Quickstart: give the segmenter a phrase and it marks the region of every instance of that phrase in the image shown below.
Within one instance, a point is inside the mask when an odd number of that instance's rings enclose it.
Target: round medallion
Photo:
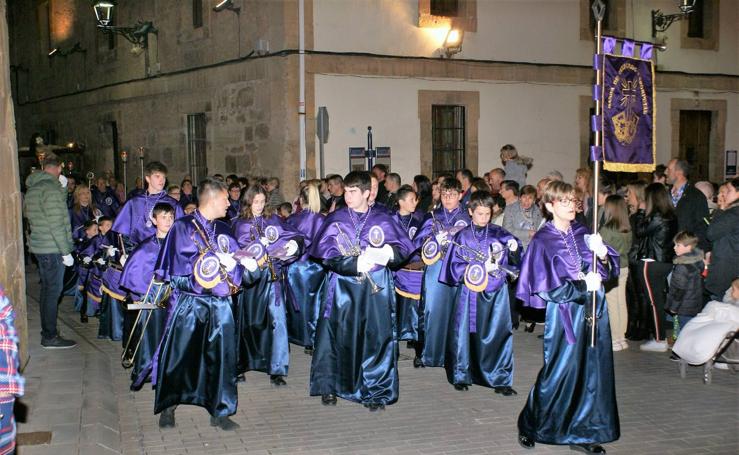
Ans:
[[[221,253],[229,253],[230,249],[230,241],[227,235],[223,234],[221,234],[217,236],[217,242],[218,248]]]
[[[106,205],[111,206],[113,202],[112,198],[109,196],[110,197],[106,197],[104,201]]]
[[[270,225],[266,227],[264,232],[265,236],[270,243],[274,243],[279,237],[279,231],[276,226],[272,225]]]
[[[217,286],[221,282],[220,271],[220,265],[217,257],[210,255],[202,255],[196,262],[194,269],[194,275],[196,282],[206,289],[211,289]]]
[[[375,225],[370,228],[369,233],[369,243],[374,247],[380,247],[384,243],[385,237],[384,232],[379,225]]]
[[[422,261],[427,265],[431,265],[437,262],[441,256],[441,252],[438,243],[432,238],[431,238],[424,243],[422,250]]]
[[[488,281],[488,277],[484,265],[478,262],[474,262],[467,265],[465,269],[464,279],[466,287],[469,289],[476,292],[481,292],[486,288]]]
[[[417,227],[413,226],[411,228],[410,226],[409,232],[408,230],[409,236],[412,240],[413,239],[417,231]]]
[[[457,220],[454,225],[456,227],[463,228],[468,226],[467,222],[463,220]]]
[[[490,246],[490,252],[492,256],[493,261],[499,264],[503,255],[504,249],[503,245],[499,242],[495,241],[493,241]]]

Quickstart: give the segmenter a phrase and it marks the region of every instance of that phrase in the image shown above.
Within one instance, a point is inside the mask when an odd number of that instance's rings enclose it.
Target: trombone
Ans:
[[[146,329],[152,315],[155,310],[165,308],[164,302],[169,296],[171,290],[164,282],[156,281],[153,277],[141,302],[128,305],[129,310],[135,309],[139,310],[121,356],[121,363],[123,367],[127,369],[132,367],[137,353],[145,334]],[[149,310],[140,331],[140,335],[133,350],[129,350],[142,314],[143,310]]]

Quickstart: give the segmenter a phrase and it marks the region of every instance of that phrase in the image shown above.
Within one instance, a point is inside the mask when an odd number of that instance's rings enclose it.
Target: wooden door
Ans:
[[[679,158],[686,161],[691,165],[692,169],[690,180],[694,182],[704,180],[708,180],[708,169],[710,149],[710,137],[712,112],[705,110],[680,110],[680,117],[679,148]]]

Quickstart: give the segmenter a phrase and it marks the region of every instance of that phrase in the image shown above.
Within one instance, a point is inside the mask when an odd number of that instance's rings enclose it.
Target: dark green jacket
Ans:
[[[623,268],[628,266],[628,253],[632,243],[632,232],[622,233],[610,228],[602,227],[599,232],[605,244],[610,246],[620,253],[620,266]]]
[[[29,252],[36,254],[57,254],[66,255],[71,253],[73,248],[69,215],[66,199],[67,193],[54,176],[45,172],[35,172],[26,179],[27,191],[24,198],[24,215],[28,220],[31,232],[28,241]]]

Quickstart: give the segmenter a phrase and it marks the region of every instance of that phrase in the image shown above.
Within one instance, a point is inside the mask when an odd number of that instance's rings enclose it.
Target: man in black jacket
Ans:
[[[706,236],[707,222],[709,213],[706,197],[688,181],[690,166],[685,160],[671,159],[667,166],[667,180],[671,187],[670,194],[677,217],[678,231],[689,231],[694,233],[699,239],[698,247],[705,252],[710,251],[710,246]]]
[[[739,276],[739,176],[722,187],[724,198],[720,202],[720,206],[714,213],[710,225],[707,230],[707,237],[713,247],[708,268],[708,275],[705,281],[705,286],[712,299],[719,300],[730,286],[733,280]]]

